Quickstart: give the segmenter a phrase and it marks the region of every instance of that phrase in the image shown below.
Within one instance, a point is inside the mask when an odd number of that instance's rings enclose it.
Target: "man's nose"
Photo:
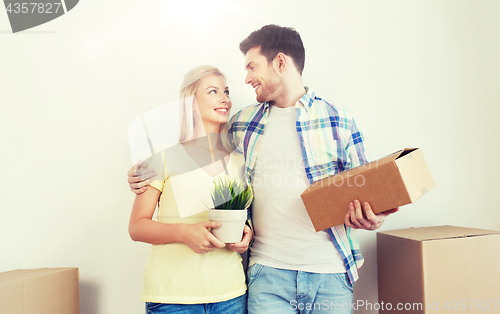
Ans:
[[[250,74],[251,73],[247,73],[246,77],[245,78],[245,84],[251,84],[252,80],[253,80]]]

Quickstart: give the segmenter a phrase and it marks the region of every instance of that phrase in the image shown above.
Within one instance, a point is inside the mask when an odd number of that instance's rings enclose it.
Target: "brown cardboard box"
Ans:
[[[0,273],[0,313],[5,314],[79,314],[79,273],[78,268],[44,268],[42,269],[28,269],[16,270]]]
[[[320,180],[312,184],[302,193],[301,197],[316,231],[324,230],[331,227],[342,224],[350,202],[356,199],[370,204],[375,214],[407,204],[414,202],[435,186],[434,182],[420,148],[407,148],[380,159]]]
[[[377,233],[378,293],[380,306],[384,301],[385,308],[378,313],[394,313],[397,306],[406,307],[403,313],[448,313],[452,312],[469,313],[473,312],[482,313],[500,313],[500,231],[484,230],[450,226],[440,226],[437,227],[414,228],[381,232]],[[388,304],[391,304],[392,310],[388,309]],[[412,304],[421,304],[420,308]]]

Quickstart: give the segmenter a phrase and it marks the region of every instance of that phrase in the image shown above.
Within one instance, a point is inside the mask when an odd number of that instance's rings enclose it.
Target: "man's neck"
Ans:
[[[286,108],[294,106],[296,103],[306,92],[301,80],[292,84],[288,84],[288,86],[284,86],[282,93],[271,102],[274,106],[282,108]]]

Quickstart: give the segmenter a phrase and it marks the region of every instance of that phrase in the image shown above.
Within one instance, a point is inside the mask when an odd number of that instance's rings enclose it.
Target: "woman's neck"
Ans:
[[[189,141],[189,146],[195,146],[209,150],[213,152],[214,150],[219,149],[223,147],[219,131],[220,129],[220,125],[216,127],[212,127],[206,126],[204,131],[199,129],[197,131],[195,130],[193,139]]]
[[[211,134],[215,134],[220,132],[220,129],[221,125],[219,124],[208,123],[204,121],[203,123],[204,129],[207,135]]]
[[[223,146],[221,138],[220,133],[209,133],[204,136],[200,136],[182,144],[186,150],[190,154],[193,159],[200,160],[205,160],[200,163],[205,165],[216,162],[217,160],[226,159],[228,155],[228,151]],[[207,162],[206,158],[208,158],[211,162],[204,164]]]

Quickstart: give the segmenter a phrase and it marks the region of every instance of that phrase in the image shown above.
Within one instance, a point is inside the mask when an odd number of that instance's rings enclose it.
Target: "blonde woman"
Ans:
[[[246,225],[242,242],[230,244],[222,243],[212,235],[209,228],[218,228],[220,224],[209,221],[205,205],[201,200],[209,193],[209,187],[206,183],[219,176],[232,176],[240,178],[244,176],[244,160],[242,155],[228,152],[221,138],[221,131],[224,132],[231,108],[231,102],[225,76],[214,66],[200,66],[187,73],[181,86],[182,110],[182,122],[180,144],[161,157],[165,165],[161,171],[164,176],[145,187],[146,191],[135,198],[129,224],[129,233],[133,240],[153,244],[144,275],[144,283],[141,300],[146,302],[146,313],[247,313],[245,276],[239,253],[245,252],[253,235],[252,231]],[[184,217],[179,213],[184,210],[194,210],[196,214]],[[152,218],[158,203],[157,222]]]

